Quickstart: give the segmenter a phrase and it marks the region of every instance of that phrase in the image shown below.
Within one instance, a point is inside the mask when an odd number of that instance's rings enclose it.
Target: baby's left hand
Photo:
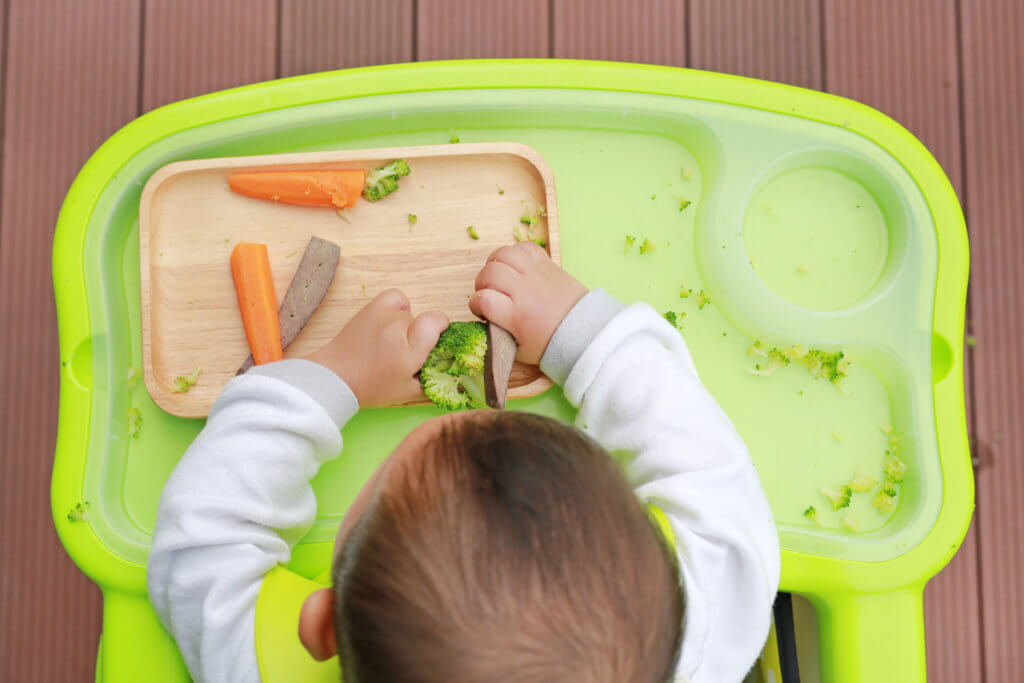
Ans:
[[[389,289],[380,294],[355,315],[330,343],[306,358],[328,368],[346,382],[363,408],[407,403],[423,398],[422,389],[415,375],[449,323],[447,314],[433,310],[413,318],[407,297],[398,289]]]

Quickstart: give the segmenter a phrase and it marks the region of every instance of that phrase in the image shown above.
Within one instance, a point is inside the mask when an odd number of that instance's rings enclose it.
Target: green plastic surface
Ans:
[[[681,326],[703,380],[730,415],[749,446],[772,505],[783,546],[783,589],[808,595],[820,613],[823,680],[924,680],[921,591],[925,582],[949,560],[967,530],[973,494],[964,420],[961,350],[968,254],[963,219],[949,183],[925,149],[899,126],[875,111],[847,100],[781,85],[665,67],[562,61],[489,61],[405,65],[337,72],[251,86],[175,104],[146,115],[113,136],[90,160],[70,190],[58,223],[54,257],[62,359],[60,419],[52,507],[59,534],[72,557],[106,595],[102,659],[104,680],[129,680],[129,672],[153,671],[152,658],[168,664],[168,681],[186,674],[145,600],[144,565],[160,488],[203,422],[170,417],[152,404],[141,382],[129,389],[128,370],[140,364],[137,216],[140,190],[152,171],[171,161],[203,157],[447,142],[450,128],[465,142],[512,140],[532,145],[551,163],[557,186],[564,267],[584,282],[623,299],[686,313]],[[337,522],[364,480],[409,429],[436,413],[431,407],[363,411],[345,429],[346,451],[316,477],[320,518],[297,552],[293,568],[311,575],[323,569]],[[858,468],[879,478],[887,440],[879,425],[894,425],[908,470],[895,513],[881,516],[861,493],[851,508],[834,514],[817,490],[847,482]],[[755,338],[768,345],[842,349],[853,361],[839,388],[794,365],[767,377],[753,376],[747,349]],[[556,389],[509,406],[571,420],[573,412]],[[622,253],[626,234],[648,238],[658,247],[648,254]],[[128,437],[127,409],[139,408],[144,419],[138,437]],[[67,512],[80,501],[89,502],[87,521],[69,522]],[[812,503],[822,513],[820,526],[801,516]],[[695,295],[703,288],[712,303],[699,310]],[[860,526],[856,534],[842,528],[846,513]]]

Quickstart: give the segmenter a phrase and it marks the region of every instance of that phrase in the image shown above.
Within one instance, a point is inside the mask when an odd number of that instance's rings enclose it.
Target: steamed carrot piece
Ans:
[[[277,304],[266,245],[254,243],[238,243],[231,253],[230,264],[242,318],[248,342],[255,364],[263,364],[282,359],[283,355]]]
[[[308,206],[321,206],[341,208],[352,206],[363,190],[365,178],[365,170],[335,170],[331,171],[281,171],[232,174],[229,178],[229,186],[234,192],[248,196],[284,203]]]

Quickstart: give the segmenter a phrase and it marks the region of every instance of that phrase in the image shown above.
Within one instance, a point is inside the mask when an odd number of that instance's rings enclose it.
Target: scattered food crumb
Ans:
[[[805,265],[802,264],[797,267],[797,272],[801,274],[806,274],[810,272],[810,269]]]
[[[655,249],[656,245],[649,240],[650,239],[645,238],[639,249],[640,255],[646,254]]]
[[[141,412],[138,408],[132,407],[127,409],[126,413],[128,422],[128,430],[127,435],[130,437],[136,437],[141,429],[142,419]]]
[[[817,510],[816,510],[815,506],[811,505],[804,510],[803,515],[804,516],[814,522],[818,522]]]
[[[183,393],[188,391],[197,383],[199,376],[204,369],[200,366],[195,369],[190,375],[179,375],[174,378],[174,386],[170,389],[174,393]]]
[[[502,196],[505,192],[503,188],[499,185],[497,185],[498,194]]]
[[[297,251],[293,251],[286,256],[286,258],[291,258],[297,255]]]
[[[142,375],[141,368],[134,366],[129,368],[126,379],[128,387],[131,389],[135,388],[138,380]]]
[[[681,175],[683,179],[689,181],[692,177],[692,169],[684,167],[682,170]]]
[[[686,199],[680,197],[679,202],[680,202],[679,207],[679,211],[681,212],[691,205],[692,202]]]
[[[832,432],[831,436],[836,442],[843,441],[846,437],[846,435],[842,433],[836,432]]]
[[[972,335],[968,335],[966,338],[966,342],[967,346],[972,348],[976,346],[977,341],[976,337]]]
[[[449,131],[450,135],[449,139],[449,143],[452,144],[459,143],[460,139],[458,135],[454,131],[454,130],[450,128]]]
[[[894,432],[894,427],[889,424],[880,424],[880,430],[884,433],[891,436]]]
[[[466,230],[470,238],[474,240],[479,240],[480,237],[476,230],[474,226],[471,225],[466,228]]]
[[[89,502],[81,502],[75,504],[69,511],[66,516],[67,520],[72,523],[86,521],[88,518],[88,512]]]
[[[337,209],[336,212],[339,217],[347,223],[351,223],[350,216],[350,208],[344,208],[340,209]]]
[[[651,200],[655,200],[656,198],[656,194],[652,194],[650,198]]]
[[[363,284],[362,285],[362,292],[364,297],[366,297],[367,293],[366,292],[366,287],[365,283]]]
[[[637,237],[627,235],[625,238],[625,244],[623,253],[628,253],[631,248],[635,244]]]
[[[701,310],[707,305],[711,303],[711,298],[707,295],[703,289],[698,292],[697,297],[698,309]]]
[[[860,526],[856,519],[850,514],[849,514],[844,517],[842,524],[844,528],[850,531],[855,532],[860,530]]]
[[[692,292],[692,289],[687,288],[683,285],[680,292],[680,298],[688,298]]]
[[[408,222],[410,231],[412,230],[412,226],[415,225],[418,219],[417,215],[409,212],[408,217]]]
[[[685,313],[681,312],[668,311],[663,314],[663,316],[671,325],[677,329],[681,329],[682,320],[685,316]]]

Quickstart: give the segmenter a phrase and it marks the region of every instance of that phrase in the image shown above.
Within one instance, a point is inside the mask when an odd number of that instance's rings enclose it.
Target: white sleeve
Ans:
[[[286,360],[258,367],[230,381],[212,408],[205,427],[173,471],[161,495],[147,568],[148,594],[162,622],[176,640],[192,676],[198,681],[260,681],[255,646],[255,606],[262,579],[275,565],[289,561],[291,548],[308,531],[316,516],[316,500],[310,482],[322,463],[336,457],[343,447],[339,428],[358,411],[358,402],[345,383],[323,366],[304,360]]]
[[[646,303],[626,307],[598,289],[582,299],[560,325],[542,359],[541,368],[564,387],[567,399],[579,409],[577,425],[609,451],[623,451],[632,455],[626,470],[639,498],[662,509],[674,533],[686,603],[681,654],[677,673],[692,683],[722,683],[742,680],[765,644],[780,573],[780,552],[774,521],[749,453],[732,423],[703,386],[681,335]]]

